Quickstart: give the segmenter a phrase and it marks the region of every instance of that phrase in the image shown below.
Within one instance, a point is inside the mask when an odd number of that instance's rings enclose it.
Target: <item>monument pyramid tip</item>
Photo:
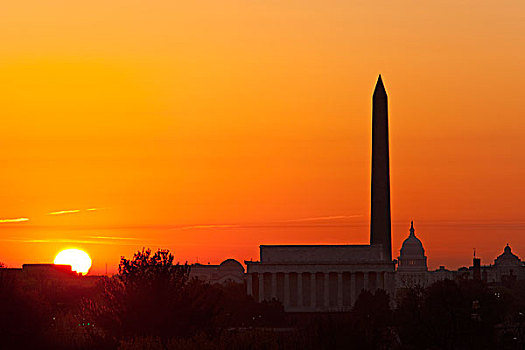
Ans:
[[[381,92],[382,94],[386,94],[386,91],[383,82],[381,74],[379,74],[375,88],[374,94],[378,93],[376,92]]]

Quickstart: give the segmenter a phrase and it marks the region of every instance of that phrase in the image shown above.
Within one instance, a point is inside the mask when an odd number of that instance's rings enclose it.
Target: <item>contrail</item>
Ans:
[[[140,240],[137,238],[122,237],[110,236],[89,236],[89,238],[99,239],[108,240]]]
[[[48,215],[61,215],[65,214],[78,213],[82,211],[78,209],[74,209],[76,210],[65,210],[53,212],[48,213]]]
[[[231,228],[240,227],[240,225],[223,224],[221,225],[214,224],[210,224],[208,225],[200,225],[186,226],[180,227],[181,230],[198,229],[218,228]]]
[[[280,221],[281,222],[295,222],[316,221],[325,221],[343,219],[362,217],[362,215],[338,215],[336,216],[328,216],[314,217],[306,218],[292,219]]]
[[[126,242],[117,242],[97,240],[86,240],[64,239],[1,239],[0,241],[5,242],[9,242],[32,243],[54,243],[87,244],[98,244],[103,245],[136,246],[136,243]]]
[[[92,207],[94,208],[80,209],[64,210],[52,212],[51,212],[46,215],[57,215],[70,214],[84,212],[89,212],[96,211],[104,209],[105,208],[100,208]]]
[[[29,218],[12,218],[10,219],[0,219],[0,223],[11,223],[24,222],[29,221]]]

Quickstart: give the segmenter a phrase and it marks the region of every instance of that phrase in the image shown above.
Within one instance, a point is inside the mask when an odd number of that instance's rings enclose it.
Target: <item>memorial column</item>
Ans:
[[[327,309],[330,306],[329,301],[330,296],[329,287],[329,273],[324,273],[324,305]]]
[[[271,297],[272,299],[276,299],[277,297],[277,275],[275,272],[271,274]]]
[[[265,301],[264,300],[264,273],[259,273],[259,302]]]
[[[252,274],[248,274],[247,279],[247,295],[252,296],[253,294],[252,278],[253,278]]]
[[[289,277],[289,273],[285,272],[287,273],[284,273],[284,299],[283,304],[286,308],[287,307],[290,305],[290,292]]]
[[[310,298],[311,298],[310,302],[311,306],[315,309],[317,304],[316,291],[316,276],[315,272],[313,272],[309,275],[311,276],[310,287]]]
[[[302,286],[303,288],[302,276],[302,272],[298,272],[300,273],[297,273],[297,305],[298,307],[302,307],[303,305],[303,293]]]
[[[337,276],[338,276],[337,289],[337,306],[339,307],[343,307],[343,276],[342,272],[339,272]]]

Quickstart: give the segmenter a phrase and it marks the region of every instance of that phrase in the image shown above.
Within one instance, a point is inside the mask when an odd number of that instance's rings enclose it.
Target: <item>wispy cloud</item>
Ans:
[[[77,213],[81,212],[81,210],[75,209],[73,210],[64,210],[53,212],[48,213],[48,215],[59,215],[70,214]]]
[[[88,244],[111,245],[128,245],[133,246],[137,245],[136,243],[126,242],[121,241],[117,242],[109,240],[96,240],[84,239],[86,240],[78,239],[79,240],[73,239],[1,239],[0,241],[5,242],[31,243],[57,243],[80,244]]]
[[[335,216],[330,216],[310,217],[306,218],[292,219],[280,221],[281,222],[300,222],[319,221],[327,221],[344,219],[348,219],[353,218],[362,217],[362,215],[337,215]]]
[[[86,211],[97,211],[105,209],[106,208],[99,208],[93,207],[95,208],[88,208],[84,210]]]
[[[304,223],[299,227],[307,227],[319,225],[327,226],[327,224],[340,224],[340,220],[349,219],[362,217],[362,215],[333,215],[331,216],[325,216],[301,218],[267,222],[260,222],[236,224],[201,224],[182,226],[173,226],[169,229],[182,230],[209,229],[236,228],[242,229],[259,228],[293,227],[295,222],[298,225]],[[330,222],[334,220],[334,223]]]
[[[124,237],[110,236],[90,236],[89,238],[99,239],[110,240],[140,240],[137,238]]]
[[[6,218],[4,219],[0,219],[0,223],[13,223],[24,222],[29,221],[29,218]]]
[[[62,210],[48,213],[47,215],[58,215],[71,214],[85,212],[89,212],[96,211],[104,209],[105,208],[100,208],[92,207],[94,208],[80,209]]]
[[[224,224],[209,224],[207,225],[200,225],[184,226],[180,227],[181,230],[200,229],[220,228],[233,228],[240,227],[240,225]]]

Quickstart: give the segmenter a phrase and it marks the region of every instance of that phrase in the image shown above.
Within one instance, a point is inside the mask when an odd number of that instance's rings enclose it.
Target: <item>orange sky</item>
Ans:
[[[91,273],[102,273],[106,262],[113,272],[121,255],[129,256],[141,246],[170,248],[180,261],[217,263],[226,258],[258,259],[258,244],[367,243],[369,238],[371,110],[371,95],[378,74],[382,72],[389,97],[390,115],[393,252],[396,257],[412,218],[425,247],[431,269],[443,264],[453,268],[470,263],[474,246],[483,263],[491,263],[508,241],[515,252],[525,259],[525,106],[522,101],[525,94],[525,3],[521,1],[323,1],[225,0],[219,1],[123,0],[101,1],[5,1],[0,6],[0,101],[2,126],[0,130],[0,219],[28,218],[27,222],[0,222],[0,260],[15,268],[23,263],[51,262],[58,251],[72,247],[85,249],[95,262]]]

